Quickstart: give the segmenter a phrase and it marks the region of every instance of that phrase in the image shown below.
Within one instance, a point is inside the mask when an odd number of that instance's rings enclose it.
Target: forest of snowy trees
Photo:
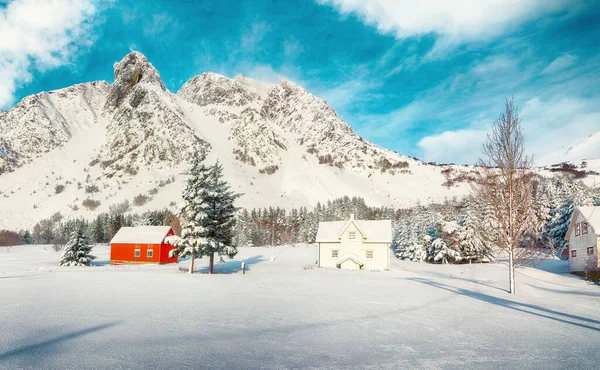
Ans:
[[[4,232],[11,235],[11,244],[5,245],[28,244],[48,244],[63,245],[68,242],[71,234],[74,230],[83,230],[85,236],[91,244],[102,243],[108,243],[120,228],[124,226],[159,225],[165,225],[172,226],[175,232],[180,231],[179,220],[173,213],[166,209],[146,212],[142,214],[126,213],[123,208],[116,207],[109,212],[99,214],[96,218],[91,221],[83,219],[73,219],[65,220],[63,216],[59,213],[54,214],[52,217],[42,220],[36,224],[32,230],[22,230],[18,232]]]
[[[393,247],[397,257],[404,260],[437,263],[463,263],[493,259],[490,246],[485,240],[486,230],[494,226],[486,223],[485,210],[481,203],[472,197],[466,197],[460,200],[448,200],[440,204],[418,205],[412,208],[396,209],[389,207],[372,207],[366,204],[362,198],[341,197],[310,209],[304,207],[288,210],[280,208],[243,209],[238,212],[234,234],[234,246],[256,246],[301,243],[314,243],[319,222],[323,221],[346,220],[352,212],[357,219],[373,220],[390,219],[393,224]],[[18,235],[20,243],[66,244],[73,229],[81,228],[90,243],[108,243],[120,227],[142,225],[170,225],[178,235],[181,231],[179,219],[167,209],[137,214],[127,212],[128,206],[115,207],[110,212],[101,214],[91,221],[81,220],[64,220],[60,213],[41,221],[30,231],[22,231],[13,235],[12,242]],[[600,188],[593,189],[566,175],[558,175],[552,178],[538,178],[535,193],[536,212],[543,219],[544,227],[538,231],[541,245],[562,249],[566,242],[564,238],[574,207],[600,205]]]
[[[404,260],[439,263],[447,262],[462,263],[472,261],[493,259],[492,246],[485,238],[494,227],[486,216],[486,210],[481,201],[473,197],[467,197],[459,201],[453,201],[412,208],[410,216],[395,223],[394,246],[397,257]],[[553,248],[558,252],[567,244],[564,238],[575,206],[600,205],[600,189],[592,189],[579,181],[575,181],[568,176],[556,176],[550,179],[538,177],[534,191],[535,211],[543,226],[536,232],[540,247]]]
[[[408,209],[396,209],[388,207],[370,207],[360,198],[343,197],[317,206],[310,211],[305,207],[288,211],[278,208],[242,210],[238,216],[235,239],[238,246],[250,246],[275,245],[297,243],[314,243],[319,222],[323,221],[346,220],[352,212],[357,219],[374,220],[390,218],[393,222],[393,247],[397,257],[404,260],[437,263],[467,263],[472,261],[493,260],[492,246],[485,240],[486,232],[495,226],[489,223],[484,205],[475,197],[466,197],[460,200],[448,200],[441,204],[418,205]],[[600,205],[600,189],[592,189],[568,176],[560,175],[550,178],[537,177],[534,196],[536,211],[544,226],[538,232],[537,238],[541,247],[550,247],[559,250],[566,244],[564,238],[574,207],[579,206]]]

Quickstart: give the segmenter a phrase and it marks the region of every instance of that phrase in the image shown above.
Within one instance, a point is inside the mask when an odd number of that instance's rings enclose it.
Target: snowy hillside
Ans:
[[[576,160],[586,158],[600,158],[600,130],[594,134],[584,139],[568,149],[565,154],[568,158],[572,160]]]
[[[215,265],[218,275],[181,273],[177,267],[187,268],[189,261],[168,265],[108,265],[109,247],[99,244],[91,252],[98,257],[91,267],[57,267],[60,254],[48,246],[22,246],[0,249],[0,296],[5,297],[0,318],[0,369],[165,369],[169,368],[270,369],[413,369],[594,369],[599,361],[600,319],[598,287],[566,273],[568,261],[549,260],[538,267],[517,269],[516,295],[507,294],[507,268],[505,264],[438,265],[405,262],[393,259],[391,271],[372,272],[313,268],[317,253],[316,247],[241,248],[237,258]],[[206,272],[207,259],[197,260],[197,270]],[[247,272],[243,276],[239,271],[242,260],[246,262]]]
[[[369,204],[399,207],[442,200],[446,197],[461,196],[467,192],[466,183],[459,181],[447,187],[448,167],[433,166],[379,147],[362,139],[322,100],[290,81],[269,84],[239,76],[232,79],[212,73],[205,73],[187,81],[176,95],[167,90],[158,72],[141,53],[133,52],[114,65],[114,83],[99,81],[26,97],[11,110],[0,112],[0,228],[30,227],[36,222],[57,212],[67,217],[76,216],[90,217],[109,209],[110,205],[142,195],[148,196],[147,202],[139,202],[135,210],[140,211],[173,206],[179,199],[188,159],[194,150],[207,152],[209,161],[219,160],[224,166],[226,178],[242,196],[237,205],[244,207],[278,206],[283,207],[308,206],[344,195],[364,197]],[[469,167],[452,166],[455,174],[468,173]]]

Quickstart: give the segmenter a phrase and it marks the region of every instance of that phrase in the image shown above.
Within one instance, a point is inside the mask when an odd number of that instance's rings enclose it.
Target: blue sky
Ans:
[[[175,93],[188,79],[207,70],[233,77],[240,73],[255,78],[275,82],[283,78],[297,82],[311,92],[325,99],[354,130],[369,141],[401,153],[437,162],[473,163],[479,155],[479,148],[494,119],[502,112],[504,99],[513,95],[521,110],[528,147],[540,164],[562,160],[561,147],[568,147],[600,129],[600,4],[596,2],[569,1],[493,0],[477,2],[450,0],[442,3],[431,0],[338,0],[166,1],[0,0],[0,107],[8,109],[24,96],[87,81],[113,78],[112,64],[134,49],[144,53],[160,72],[166,85]]]

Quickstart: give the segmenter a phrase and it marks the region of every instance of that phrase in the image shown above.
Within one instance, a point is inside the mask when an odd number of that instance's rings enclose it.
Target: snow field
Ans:
[[[216,265],[216,275],[181,273],[176,265],[142,265],[108,266],[109,246],[97,244],[92,252],[97,258],[93,267],[58,267],[60,253],[47,246],[20,246],[0,249],[0,368],[49,369],[245,368],[250,369],[280,369],[293,368],[338,369],[462,368],[593,369],[600,360],[600,289],[566,273],[565,261],[548,260],[536,268],[524,268],[517,273],[517,296],[506,294],[507,270],[503,264],[431,265],[393,260],[393,270],[377,272],[308,268],[316,262],[315,246],[287,246],[271,248],[242,248],[234,260]],[[207,258],[196,261],[198,271],[207,271]],[[246,261],[247,271],[243,276],[239,270],[241,261]],[[186,269],[188,262],[182,261],[179,267]]]

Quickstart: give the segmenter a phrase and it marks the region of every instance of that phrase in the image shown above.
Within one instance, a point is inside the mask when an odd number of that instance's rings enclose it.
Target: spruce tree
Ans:
[[[232,259],[237,253],[237,249],[233,242],[233,233],[237,209],[234,205],[234,201],[240,196],[230,190],[229,184],[223,180],[223,168],[218,161],[212,168],[207,184],[207,190],[203,195],[203,202],[201,209],[203,216],[200,223],[205,242],[202,246],[201,254],[209,257],[209,274],[214,273],[214,258],[216,252],[220,257],[225,255]]]
[[[78,228],[72,232],[72,233],[69,241],[65,247],[62,255],[59,261],[59,266],[89,266],[92,260],[96,258],[90,254],[92,248],[88,243],[82,228]]]
[[[183,201],[183,206],[180,213],[182,225],[181,238],[171,241],[177,247],[169,253],[171,256],[186,257],[190,256],[190,263],[189,274],[193,273],[194,269],[194,261],[197,256],[201,256],[202,251],[207,242],[206,236],[207,232],[205,227],[206,223],[206,214],[205,210],[209,181],[212,172],[212,168],[205,165],[204,161],[206,157],[205,154],[195,153],[192,159],[192,166],[188,173],[188,179],[182,193]]]
[[[552,217],[550,221],[548,222],[546,227],[551,246],[557,251],[562,252],[568,242],[565,238],[574,209],[573,201],[565,200],[561,205],[551,212]]]

